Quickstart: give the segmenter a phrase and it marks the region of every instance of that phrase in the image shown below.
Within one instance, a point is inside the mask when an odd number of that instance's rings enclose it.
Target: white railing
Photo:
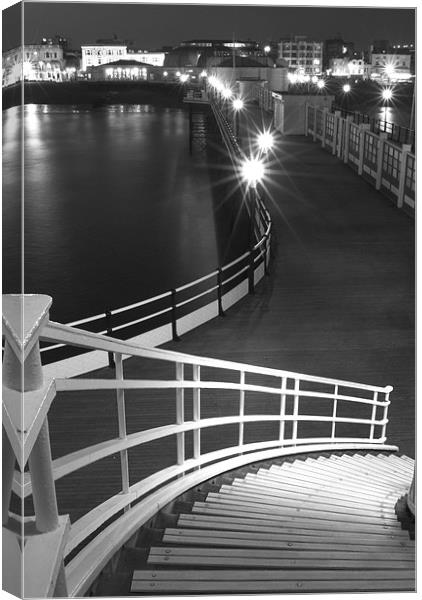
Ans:
[[[370,131],[370,124],[365,123],[355,124],[352,116],[342,117],[340,111],[331,113],[308,103],[306,110],[306,134],[312,136],[314,141],[320,141],[322,146],[350,166],[366,179],[373,184],[376,189],[381,191],[394,200],[399,208],[403,208],[411,214],[415,214],[415,185],[416,167],[415,156],[411,151],[411,146],[407,144],[400,145],[387,139],[387,133],[383,132],[377,133]]]
[[[119,340],[49,321],[48,314],[51,298],[44,296],[4,296],[3,303],[5,350],[3,368],[3,422],[5,431],[3,495],[4,529],[13,542],[7,546],[6,564],[14,565],[21,543],[18,525],[22,518],[9,510],[12,489],[20,498],[34,497],[35,517],[25,517],[25,534],[31,541],[32,552],[25,551],[25,596],[69,595],[80,596],[87,591],[121,546],[135,535],[137,530],[173,499],[191,487],[220,473],[251,462],[299,452],[361,448],[398,450],[385,444],[391,386],[382,387],[185,354],[153,348],[146,349],[132,342]],[[70,394],[76,394],[71,410],[83,412],[89,408],[94,393],[112,391],[116,396],[116,427],[108,429],[99,412],[99,425],[104,428],[105,440],[68,452],[64,443],[64,453],[51,460],[49,429],[67,431],[66,413],[48,419],[52,407]],[[115,376],[74,379],[58,378],[42,380],[39,340],[113,354],[115,359]],[[120,469],[115,482],[111,471],[106,478],[108,490],[113,482],[119,489],[70,524],[61,507],[70,505],[65,491],[57,496],[55,483],[104,459],[120,456]],[[163,456],[157,456],[155,472],[140,476],[139,461],[144,461],[143,449],[149,442],[159,442]],[[142,421],[140,431],[126,432],[131,422],[126,417],[128,392],[135,395]],[[147,429],[149,407],[156,406],[150,395],[159,391],[162,395],[164,420]],[[134,378],[126,379],[123,366],[123,356],[144,359]],[[174,375],[157,377],[159,365],[169,365]],[[83,503],[84,485],[80,482],[76,509]],[[169,440],[174,440],[173,455],[169,455]],[[134,466],[134,448],[141,452]],[[24,413],[18,413],[22,396]],[[45,536],[56,536],[53,545]],[[15,460],[19,463],[19,472],[14,470]],[[21,329],[22,314],[26,322]]]

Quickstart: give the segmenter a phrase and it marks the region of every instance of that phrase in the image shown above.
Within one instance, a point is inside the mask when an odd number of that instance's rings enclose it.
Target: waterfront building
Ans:
[[[371,53],[371,78],[376,79],[384,83],[393,83],[399,81],[405,81],[411,78],[411,54],[383,53]]]
[[[63,48],[60,44],[44,38],[45,42],[34,44],[26,44],[10,49],[2,54],[2,83],[3,87],[14,84],[20,81],[51,81],[58,82],[62,81],[64,66],[64,61]]]
[[[117,40],[113,39],[114,40],[98,40],[95,44],[83,45],[81,47],[81,70],[85,72],[89,67],[93,67],[104,64],[110,63],[119,60],[126,59],[127,51],[127,45]]]
[[[164,67],[169,68],[192,68],[197,67],[203,69],[214,67],[220,64],[222,60],[235,56],[261,58],[263,63],[271,60],[265,53],[257,42],[249,40],[248,41],[236,40],[213,40],[209,39],[203,40],[194,40],[184,41],[170,51],[166,56],[164,63]]]
[[[323,42],[308,40],[307,36],[301,36],[297,35],[282,39],[279,43],[279,59],[286,61],[291,71],[295,72],[299,75],[321,75],[323,64]]]
[[[324,44],[323,53],[323,68],[324,70],[332,68],[331,63],[334,59],[349,59],[354,56],[354,44],[351,42],[345,42],[342,38],[338,37],[339,38],[334,38],[325,40]]]
[[[355,58],[351,59],[347,58],[332,58],[329,63],[329,71],[331,76],[336,77],[352,77],[350,76],[365,77],[366,72],[364,59],[360,58],[360,59]]]
[[[149,64],[134,60],[123,59],[109,63],[88,68],[88,79],[95,81],[152,81],[157,79],[161,70]]]
[[[135,52],[130,50],[127,53],[125,58],[128,60],[134,60],[151,65],[157,67],[163,67],[166,54],[164,51],[143,51],[139,50]]]

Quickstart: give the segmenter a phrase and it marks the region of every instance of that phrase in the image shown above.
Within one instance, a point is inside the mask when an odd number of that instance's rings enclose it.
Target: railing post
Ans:
[[[244,389],[240,389],[239,404],[239,419],[240,417],[239,426],[239,432],[238,443],[239,447],[242,447],[244,442],[244,424],[243,419],[245,408],[245,393]],[[245,385],[245,372],[241,370],[240,375],[240,384],[241,388]]]
[[[294,388],[294,392],[295,392],[294,396],[293,415],[292,439],[293,443],[295,443],[297,439],[297,429],[298,423],[297,418],[299,410],[299,398],[300,380],[295,378]]]
[[[338,119],[338,130],[337,151],[337,156],[340,160],[344,155],[344,136],[345,120],[341,115],[341,111],[336,111],[340,115]]]
[[[6,341],[3,362],[3,387],[22,393],[23,404],[25,400],[25,392],[35,392],[43,388],[44,381],[39,341],[40,334],[49,317],[49,311],[52,301],[51,297],[44,295],[16,295],[3,295],[3,328]],[[40,534],[55,531],[59,526],[59,519],[54,478],[47,415],[39,426],[38,434],[30,452],[28,460],[31,479],[36,529]],[[5,462],[7,470],[3,477],[7,487],[3,492],[3,524],[7,519],[15,461],[10,440],[4,444],[6,453]],[[67,596],[63,562],[62,560],[55,587],[56,596]],[[15,423],[16,427],[23,432],[22,424]],[[3,402],[8,401],[3,397]]]
[[[184,388],[176,388],[176,423],[179,425],[184,423]],[[183,465],[185,460],[185,432],[180,432],[182,433],[177,433],[177,465]],[[184,378],[184,363],[176,363],[176,380],[182,382],[183,382]]]
[[[121,388],[117,388],[116,393],[118,416],[119,439],[125,439],[127,435],[126,426],[125,401],[125,396],[124,389]],[[127,449],[120,451],[121,470],[122,490],[123,493],[128,493],[129,489],[129,476],[128,453]],[[115,353],[116,375],[116,379],[120,381],[124,381],[123,361],[121,353]],[[130,507],[126,506],[124,510],[127,511]]]
[[[344,146],[343,159],[344,163],[347,163],[349,158],[349,147],[350,131],[351,125],[353,121],[353,117],[350,115],[348,115],[344,124],[345,128],[344,141]]]
[[[335,439],[336,431],[336,420],[337,414],[338,394],[338,386],[336,383],[334,390],[333,412],[333,416],[331,434],[331,439],[333,440]]]
[[[387,139],[387,134],[381,131],[378,136],[379,140],[377,158],[377,169],[375,186],[376,190],[380,190],[381,186],[382,178],[382,168],[383,162],[384,146]]]
[[[280,419],[279,438],[281,445],[283,444],[285,435],[285,424],[286,402],[286,393],[285,393],[287,382],[287,378],[282,376],[281,383],[281,389],[282,391],[280,401]]]
[[[363,170],[364,159],[365,139],[365,131],[369,131],[369,125],[367,124],[361,123],[359,126],[360,131],[359,134],[359,153],[358,174],[362,176]]]
[[[326,126],[327,120],[328,108],[326,107],[325,106],[322,112],[322,139],[321,143],[323,149],[326,145]]]
[[[172,289],[171,292],[171,308],[172,330],[172,335],[173,341],[180,341],[180,339],[177,332],[177,314],[176,289]]]
[[[386,433],[387,421],[388,407],[390,402],[389,399],[390,393],[392,392],[393,388],[392,386],[386,386],[385,391],[385,403],[383,415],[383,423],[382,428],[381,437],[384,441],[386,438]]]
[[[218,308],[218,312],[219,316],[225,316],[224,309],[223,311],[222,296],[223,296],[222,289],[222,272],[223,274],[221,267],[218,268],[217,277],[217,286]]]
[[[403,206],[404,198],[404,194],[406,175],[407,156],[411,150],[411,145],[407,144],[402,144],[402,150],[400,158],[400,165],[399,182],[397,203],[397,207],[400,208]]]
[[[339,140],[338,139],[339,131],[339,127],[341,119],[341,115],[340,111],[335,111],[334,114],[333,136],[332,154],[335,156],[338,151]]]
[[[113,336],[112,321],[112,314],[110,310],[106,310],[105,312],[106,324],[107,335],[111,337]],[[108,352],[108,356],[109,366],[110,368],[114,368],[115,366],[114,356],[112,352]]]
[[[315,142],[317,138],[317,112],[318,110],[316,106],[314,105],[314,110],[313,129],[313,141]]]
[[[200,408],[201,396],[201,391],[199,387],[193,389],[193,420],[198,423],[201,419],[201,412]],[[199,459],[201,454],[201,431],[199,428],[193,430],[193,459]],[[193,381],[200,382],[200,365],[193,365]]]
[[[374,390],[373,396],[373,400],[374,402],[372,410],[371,419],[370,433],[369,437],[372,442],[374,435],[375,426],[374,422],[376,419],[377,408],[377,404],[374,404],[377,402],[378,398],[378,392]]]

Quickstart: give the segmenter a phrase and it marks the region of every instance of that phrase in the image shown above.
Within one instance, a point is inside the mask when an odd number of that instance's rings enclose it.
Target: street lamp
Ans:
[[[325,86],[325,81],[323,79],[319,79],[317,82],[317,86],[321,91]]]
[[[256,157],[249,158],[245,158],[241,165],[241,173],[242,177],[249,187],[256,188],[257,183],[259,183],[263,179],[265,171],[264,164],[262,160]]]
[[[273,135],[268,131],[266,131],[259,134],[257,140],[259,148],[262,153],[267,153],[269,149],[270,150],[271,150],[274,144],[274,140]]]
[[[343,87],[343,92],[347,94],[351,91],[351,87],[350,84],[344,84]]]
[[[236,138],[238,136],[239,126],[239,114],[241,110],[242,110],[244,106],[244,101],[240,98],[235,98],[232,103],[233,109],[233,122],[234,134]]]

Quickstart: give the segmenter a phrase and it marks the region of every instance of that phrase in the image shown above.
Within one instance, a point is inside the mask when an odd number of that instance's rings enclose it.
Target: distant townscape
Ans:
[[[44,37],[38,42],[15,47],[3,52],[2,65],[2,83],[4,88],[22,81],[31,82],[108,81],[129,81],[184,82],[197,83],[204,77],[219,69],[236,68],[238,76],[252,80],[270,79],[279,83],[273,89],[287,89],[288,85],[311,82],[315,83],[324,78],[350,78],[377,81],[383,84],[412,81],[415,74],[415,47],[413,42],[391,43],[387,40],[375,40],[367,49],[355,49],[354,43],[338,38],[324,40],[314,40],[302,35],[281,36],[279,41],[258,42],[249,40],[195,40],[183,41],[175,47],[166,47],[156,50],[132,50],[132,42],[118,40],[116,36],[111,39],[100,39],[93,43],[87,43],[76,49],[69,48],[69,40],[59,34],[52,37]]]

